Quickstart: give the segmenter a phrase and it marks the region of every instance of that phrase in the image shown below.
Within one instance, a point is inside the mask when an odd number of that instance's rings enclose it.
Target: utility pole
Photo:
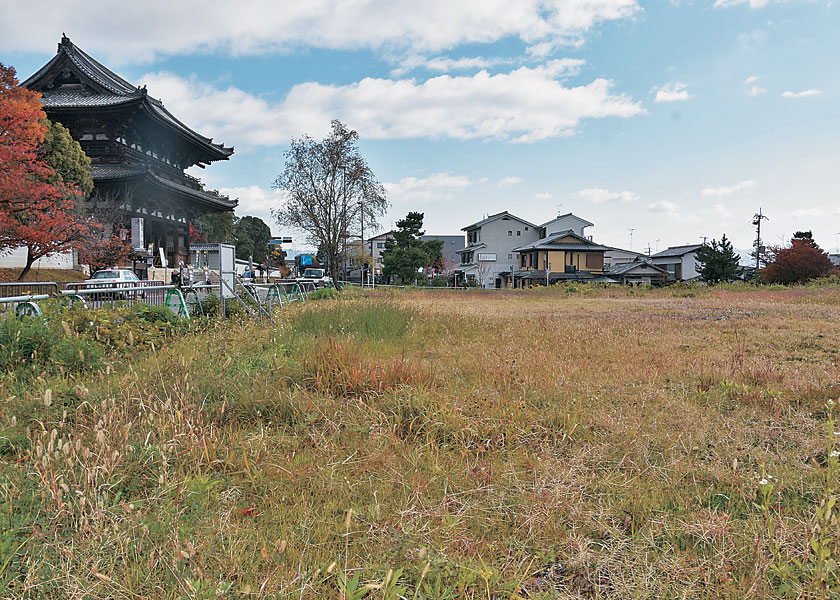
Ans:
[[[361,213],[360,219],[361,225],[361,275],[360,279],[361,287],[365,288],[365,276],[366,272],[365,265],[367,264],[366,255],[366,251],[364,233],[364,201],[360,199]]]
[[[633,236],[634,228],[628,228],[628,230],[630,238],[630,250],[632,250],[633,244],[632,239],[633,241]]]
[[[758,213],[754,215],[752,223],[757,229],[756,239],[754,244],[755,250],[755,267],[757,272],[760,268],[760,258],[762,251],[761,228],[761,220],[769,220],[768,217],[762,214],[762,209],[760,208]]]
[[[703,245],[706,245],[707,236],[697,236],[703,239]]]
[[[648,241],[648,247],[647,245],[646,252],[649,257],[651,254],[651,247]]]

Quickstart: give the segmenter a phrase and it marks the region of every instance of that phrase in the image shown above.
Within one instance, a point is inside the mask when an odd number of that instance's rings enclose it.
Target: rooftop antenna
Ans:
[[[657,254],[659,252],[658,247],[658,243],[659,245],[660,240],[658,237],[656,240],[656,250]]]
[[[633,233],[635,229],[633,228],[628,228],[628,230],[630,238],[630,250],[632,250],[633,244],[632,239],[633,241]]]
[[[649,242],[648,241],[648,247],[647,245],[646,252],[649,257],[651,254],[651,247]]]
[[[561,207],[564,205],[561,203],[557,203],[556,206],[557,216],[559,217],[561,214]]]

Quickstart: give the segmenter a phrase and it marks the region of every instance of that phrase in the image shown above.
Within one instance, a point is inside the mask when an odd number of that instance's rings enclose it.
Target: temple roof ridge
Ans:
[[[66,107],[78,104],[84,106],[124,103],[133,100],[144,103],[151,114],[181,133],[210,148],[217,156],[215,160],[228,158],[235,149],[213,142],[212,138],[203,136],[189,127],[167,110],[162,101],[148,94],[146,86],[135,86],[103,65],[72,42],[69,37],[63,34],[55,56],[40,69],[21,84],[24,88],[37,89],[39,81],[47,76],[50,72],[64,57],[97,87],[106,93],[99,93],[99,100],[77,98],[78,94],[62,94],[67,103],[57,102],[56,106]],[[45,105],[49,105],[49,100],[45,97]]]

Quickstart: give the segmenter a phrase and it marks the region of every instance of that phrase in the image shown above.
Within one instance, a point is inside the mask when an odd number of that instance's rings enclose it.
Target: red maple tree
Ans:
[[[792,239],[790,247],[770,249],[768,263],[761,274],[762,280],[771,283],[781,283],[785,284],[798,283],[804,283],[812,279],[825,276],[832,272],[835,268],[828,256],[814,241],[810,231],[797,232]]]
[[[98,270],[126,264],[132,256],[132,249],[129,241],[120,236],[119,233],[113,233],[109,236],[104,234],[101,226],[93,226],[90,231],[95,237],[79,247],[79,262],[89,265],[92,273]]]
[[[14,68],[0,64],[0,251],[21,247],[27,248],[27,262],[18,279],[24,278],[36,260],[49,254],[81,246],[89,238],[95,222],[77,209],[83,198],[82,192],[73,185],[62,181],[56,172],[39,154],[47,127],[46,117],[38,93],[19,87]]]

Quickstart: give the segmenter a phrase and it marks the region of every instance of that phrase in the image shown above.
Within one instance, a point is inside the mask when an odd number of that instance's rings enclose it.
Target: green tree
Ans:
[[[195,225],[208,243],[228,243],[234,240],[235,223],[233,212],[229,211],[205,212],[195,221]]]
[[[234,230],[234,244],[236,248],[236,257],[242,260],[247,260],[250,255],[256,263],[262,263],[266,260],[267,246],[271,236],[270,227],[258,217],[250,216],[245,216],[235,221]]]
[[[713,239],[699,248],[696,253],[697,266],[695,268],[703,281],[709,283],[717,283],[735,280],[738,276],[740,269],[740,257],[724,234],[719,242]]]
[[[387,239],[382,256],[383,266],[383,275],[390,278],[397,277],[403,281],[410,281],[416,278],[420,269],[442,263],[442,250],[443,242],[439,240],[433,240],[423,241],[419,239],[424,233],[422,229],[424,214],[417,212],[409,212],[406,217],[396,223],[397,228],[394,232],[394,239]]]
[[[60,182],[76,187],[86,199],[95,187],[91,173],[91,160],[85,153],[78,142],[74,140],[69,130],[60,123],[47,121],[47,128],[41,150],[44,161],[54,169],[56,175],[54,183]]]
[[[309,234],[309,242],[322,253],[328,273],[337,281],[345,246],[354,239],[358,239],[365,227],[373,230],[376,226],[376,218],[384,213],[388,205],[385,188],[376,178],[358,148],[358,133],[335,119],[331,124],[331,131],[323,141],[316,141],[308,136],[292,141],[290,150],[286,152],[286,161],[284,170],[274,183],[273,188],[285,191],[285,203],[273,213],[279,224],[303,230]]]

